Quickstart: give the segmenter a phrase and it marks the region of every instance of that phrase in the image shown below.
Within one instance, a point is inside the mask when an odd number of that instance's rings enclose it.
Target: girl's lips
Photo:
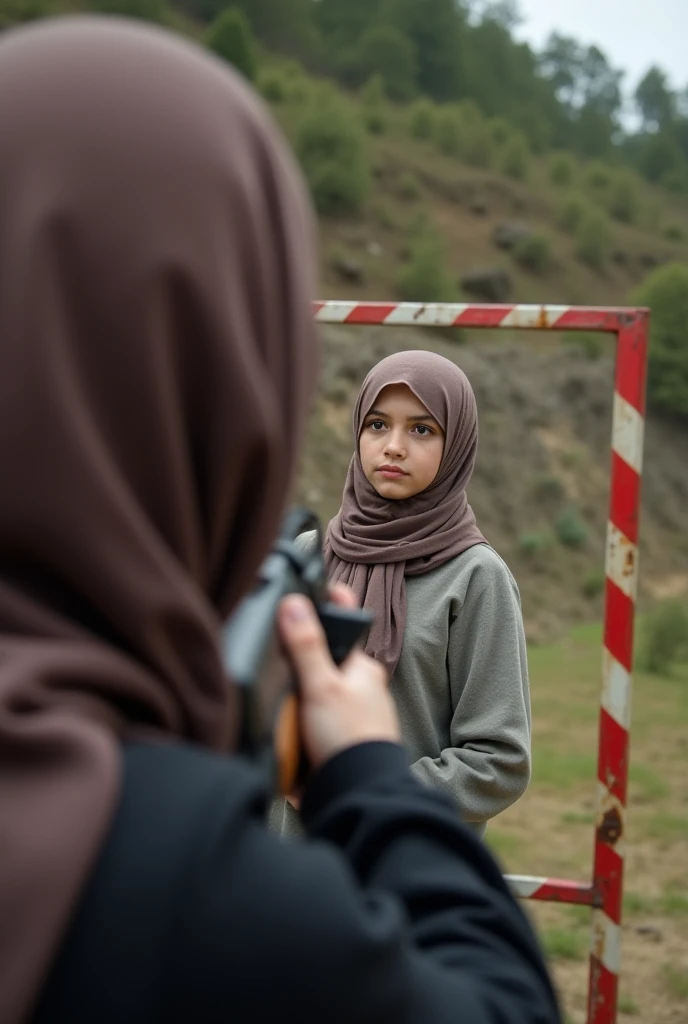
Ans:
[[[383,466],[377,471],[384,477],[390,479],[398,479],[408,474],[400,468],[389,466]]]

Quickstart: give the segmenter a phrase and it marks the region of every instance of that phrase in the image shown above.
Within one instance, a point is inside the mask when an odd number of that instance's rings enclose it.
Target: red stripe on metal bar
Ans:
[[[598,826],[596,838],[594,892],[602,901],[602,908],[607,915],[615,924],[620,925],[622,913],[622,891],[623,861],[612,845],[601,838],[604,822]],[[623,825],[619,828],[619,839],[621,839]]]
[[[614,451],[612,451],[610,502],[610,517],[613,524],[618,529],[635,545],[638,541],[638,532],[639,510],[641,479],[637,471],[630,466]]]
[[[597,330],[617,333],[620,328],[620,319],[619,312],[614,310],[594,308],[574,308],[563,314],[556,324],[556,329],[573,330]]]
[[[608,970],[596,956],[590,955],[590,981],[587,1024],[614,1024],[616,1017],[616,1005],[618,985],[618,977]]]
[[[346,324],[373,325],[382,324],[389,315],[396,309],[398,304],[393,303],[389,304],[381,303],[358,303],[344,321]]]
[[[616,799],[625,805],[627,792],[628,758],[628,732],[619,725],[603,708],[600,715],[599,758],[598,763],[598,780],[603,783]]]
[[[630,312],[635,313],[635,318],[619,330],[618,339],[615,387],[619,394],[643,416],[645,412],[645,395],[648,340],[648,314],[646,310],[638,309]]]
[[[504,319],[516,308],[512,305],[488,305],[484,306],[472,305],[457,317],[456,326],[473,327],[480,328],[499,327]]]
[[[629,673],[632,669],[633,627],[634,623],[634,602],[618,588],[614,582],[607,577],[605,585],[606,589],[606,599],[604,633],[604,644],[610,652]]]
[[[549,879],[535,891],[530,898],[535,900],[584,905],[592,905],[594,897],[594,890],[589,884],[572,881],[556,879]]]

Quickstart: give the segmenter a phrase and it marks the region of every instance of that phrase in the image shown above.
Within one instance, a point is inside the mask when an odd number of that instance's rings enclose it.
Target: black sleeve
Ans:
[[[488,852],[457,819],[451,803],[414,780],[407,766],[405,753],[393,744],[366,744],[340,754],[314,777],[304,797],[303,816],[312,841],[285,844],[270,834],[257,814],[239,824],[236,814],[218,816],[218,828],[206,844],[175,925],[171,1019],[217,1024],[272,1021],[281,1017],[305,1024],[462,1024],[554,1024],[560,1020],[550,980],[532,931]]]

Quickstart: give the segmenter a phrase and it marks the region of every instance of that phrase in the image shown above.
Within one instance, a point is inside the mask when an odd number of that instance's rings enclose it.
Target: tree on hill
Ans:
[[[425,0],[421,3],[416,0],[383,0],[380,12],[381,21],[394,27],[414,43],[416,51],[418,67],[417,84],[420,91],[439,101],[454,100],[462,94],[461,63],[462,39],[465,23],[462,10],[454,0]]]
[[[636,88],[634,95],[635,102],[642,119],[644,132],[652,132],[657,131],[673,122],[676,111],[676,100],[669,87],[666,76],[658,67],[654,66],[647,73]]]
[[[235,8],[228,8],[220,14],[207,31],[205,40],[207,47],[233,66],[251,81],[255,80],[257,69],[257,61],[254,43],[248,23],[242,12]]]
[[[652,272],[634,295],[634,301],[640,306],[649,306],[652,313],[648,381],[648,399],[655,408],[688,422],[688,264],[676,263],[663,266]]]
[[[406,101],[413,97],[416,91],[417,63],[415,46],[409,38],[390,25],[379,25],[367,30],[356,45],[346,50],[338,66],[344,80],[353,86],[358,86],[376,75],[380,75],[384,83],[386,93],[391,100]]]

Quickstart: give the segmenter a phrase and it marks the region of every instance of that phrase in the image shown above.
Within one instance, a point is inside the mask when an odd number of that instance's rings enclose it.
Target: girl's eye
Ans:
[[[373,430],[378,432],[384,428],[384,422],[381,420],[373,420],[368,424],[369,428],[373,429]]]
[[[423,437],[428,436],[432,434],[432,430],[427,426],[423,424],[418,424],[414,429],[418,432],[419,436]]]

